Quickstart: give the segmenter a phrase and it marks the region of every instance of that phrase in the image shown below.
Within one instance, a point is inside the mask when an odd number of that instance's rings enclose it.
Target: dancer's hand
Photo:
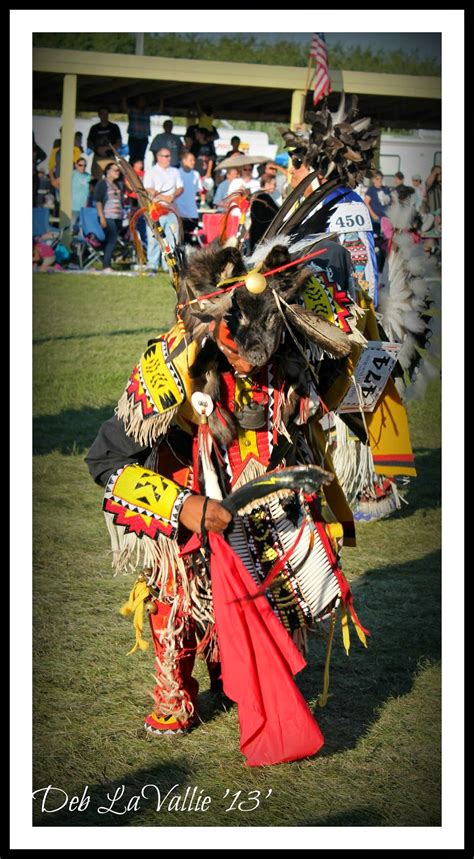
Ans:
[[[179,519],[182,524],[190,530],[200,534],[202,526],[202,517],[205,497],[198,495],[190,495],[184,502],[181,508]],[[227,510],[216,500],[209,499],[207,505],[204,523],[205,530],[220,533],[226,529],[232,518],[232,514]]]

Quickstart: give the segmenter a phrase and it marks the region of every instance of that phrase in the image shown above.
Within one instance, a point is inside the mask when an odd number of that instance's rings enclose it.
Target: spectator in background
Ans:
[[[213,109],[212,105],[208,104],[201,107],[198,102],[199,115],[197,123],[198,127],[205,128],[208,132],[208,138],[211,142],[219,138],[219,134],[217,129],[214,125]]]
[[[97,179],[91,178],[89,182],[89,187],[88,196],[86,204],[86,207],[92,207],[96,208],[95,193],[95,189],[97,185],[98,181]]]
[[[53,270],[56,268],[60,269],[60,266],[56,264],[56,257],[53,248],[48,244],[40,240],[33,240],[33,251],[32,256],[33,266],[33,270],[41,272]]]
[[[188,130],[183,137],[184,144],[184,148],[191,150],[192,146],[195,141],[195,137],[192,135],[188,133]]]
[[[42,149],[35,141],[34,133],[33,132],[32,149],[32,160],[33,182],[32,193],[33,191],[33,206],[38,205],[36,201],[39,189],[39,177],[37,167],[46,157],[46,153]]]
[[[145,96],[141,95],[132,100],[127,100],[126,96],[122,96],[122,108],[124,112],[128,114],[128,119],[129,123],[127,131],[128,135],[129,162],[132,164],[137,161],[144,161],[147,146],[151,131],[150,124],[150,116],[157,111],[152,108],[146,106],[146,101]]]
[[[225,158],[230,157],[236,154],[242,154],[240,155],[246,154],[240,148],[241,139],[237,136],[233,136],[231,139],[231,149],[226,153]]]
[[[225,168],[220,168],[219,166],[215,169],[214,173],[214,177],[215,183],[216,188],[226,180],[227,176],[226,177],[227,172]]]
[[[405,185],[404,178],[405,180],[404,174],[399,170],[394,177],[394,184],[391,190],[391,196],[394,203],[399,199],[402,200],[406,197],[407,191],[410,186]]]
[[[210,115],[201,111],[200,117],[198,115],[197,122],[196,122],[188,126],[186,132],[186,136],[191,138],[192,141],[191,146],[197,141],[196,133],[198,128],[204,128],[208,133],[208,138],[210,142],[212,142],[220,137],[217,128],[212,123],[213,119],[212,115]],[[202,117],[203,121],[202,123],[198,120]],[[207,109],[212,110],[209,106]]]
[[[89,183],[91,176],[86,170],[87,164],[85,158],[82,154],[75,164],[75,168],[72,175],[72,213],[73,221],[76,221],[79,216],[80,209],[87,206],[87,201],[89,193]]]
[[[34,134],[33,132],[32,147],[32,152],[33,168],[35,169],[42,161],[46,159],[46,154],[35,140]]]
[[[252,252],[256,244],[264,234],[278,211],[278,207],[271,195],[276,191],[276,177],[272,177],[264,175],[260,180],[260,190],[253,197],[250,208],[250,217],[251,221],[249,231],[249,251]]]
[[[191,242],[190,234],[197,228],[199,217],[197,203],[197,195],[202,191],[201,178],[197,170],[195,170],[195,156],[188,150],[183,149],[181,153],[181,165],[179,169],[179,175],[181,179],[183,187],[183,192],[176,202],[176,208],[182,220],[185,244]]]
[[[144,160],[142,159],[137,159],[135,160],[130,162],[134,171],[139,177],[141,179],[143,179],[144,175]]]
[[[50,182],[54,189],[59,190],[60,184],[61,151],[61,137],[54,141],[48,164]],[[81,156],[81,149],[76,145],[73,146],[73,166]],[[62,128],[60,128],[60,134],[62,134]]]
[[[421,208],[426,195],[426,190],[420,174],[415,174],[411,177],[412,179],[412,183],[415,190],[416,204],[417,211],[421,211]]]
[[[225,179],[221,182],[219,184],[215,192],[212,203],[215,207],[222,210],[225,209],[225,205],[223,201],[229,193],[229,189],[231,182],[235,179],[241,178],[241,172],[240,168],[229,167],[227,169]]]
[[[289,153],[288,170],[290,178],[289,183],[289,187],[287,187],[287,193],[289,193],[312,171],[304,164],[303,157],[305,151],[295,149]],[[309,195],[312,191],[311,185],[305,192],[305,196]]]
[[[392,198],[390,190],[387,186],[383,184],[383,175],[381,171],[376,171],[373,176],[372,181],[372,185],[368,188],[364,201],[368,208],[372,223],[374,240],[377,257],[377,265],[379,273],[383,272],[388,245],[389,237],[392,227],[386,213],[392,202]],[[397,197],[401,192],[401,182],[396,193]]]
[[[245,182],[242,168],[228,168],[228,175],[231,174],[227,195],[228,196],[237,192],[245,190]],[[230,211],[230,215],[235,216],[240,216],[241,212],[240,208],[236,206],[233,206]]]
[[[74,142],[74,146],[79,148],[80,152],[84,154],[84,151],[82,143],[83,139],[83,135],[81,131],[76,131],[75,133]]]
[[[441,213],[441,166],[435,164],[426,180],[426,198],[424,204],[425,212],[438,215]]]
[[[94,194],[99,221],[105,233],[103,268],[103,274],[112,274],[111,262],[113,252],[119,236],[123,217],[123,193],[119,182],[121,174],[119,168],[115,162],[111,162],[106,165],[104,172],[104,178],[97,183]]]
[[[258,178],[275,178],[276,182],[275,191],[270,194],[275,203],[279,206],[283,203],[284,191],[287,180],[287,170],[273,161],[269,161],[257,167]]]
[[[253,193],[260,190],[260,185],[259,181],[253,177],[253,172],[254,168],[252,164],[247,164],[242,167],[242,177],[244,181],[244,185],[246,189]]]
[[[383,175],[381,171],[376,171],[373,176],[372,182],[372,186],[368,188],[364,201],[368,208],[372,220],[374,235],[381,236],[381,220],[385,215],[387,210],[391,203],[391,197],[390,188],[383,184]]]
[[[120,148],[122,144],[121,133],[119,127],[116,123],[110,122],[108,118],[109,112],[107,107],[101,107],[98,111],[100,122],[95,124],[90,128],[87,141],[87,147],[93,150],[94,155],[91,167],[91,173],[94,178],[101,180],[104,172],[114,154],[111,145],[116,148]]]
[[[163,133],[157,134],[150,145],[150,150],[155,157],[159,149],[166,148],[170,153],[170,166],[176,168],[180,168],[180,159],[181,153],[184,147],[183,143],[180,137],[172,132],[173,126],[172,120],[166,120],[163,124]]]
[[[209,133],[205,128],[198,127],[196,130],[196,141],[191,148],[191,152],[195,155],[196,161],[196,167],[201,177],[203,186],[206,192],[206,200],[208,203],[212,202],[214,187],[213,171],[216,164],[217,158],[213,142],[210,140]]]
[[[392,190],[404,185],[404,174],[400,171],[399,171],[395,173],[394,178],[394,184]]]
[[[364,176],[360,183],[356,186],[355,191],[364,201],[369,185],[369,180]]]
[[[196,161],[196,168],[202,178],[211,177],[215,165],[216,159],[215,149],[213,143],[209,139],[209,132],[204,128],[198,127],[196,130],[196,139],[190,150],[195,155]]]
[[[167,204],[173,204],[183,193],[183,184],[178,170],[170,166],[171,153],[168,148],[163,147],[156,154],[156,163],[150,168],[145,171],[143,183],[153,202],[161,202]],[[154,235],[147,224],[148,266],[153,270],[157,270],[160,263],[161,249]],[[166,237],[171,246],[176,245],[177,233],[177,225],[176,216],[171,212],[160,217],[159,221],[161,226],[165,231]],[[167,271],[166,261],[162,260],[163,271]]]
[[[46,172],[45,168],[37,168],[37,188],[36,199],[34,203],[35,207],[41,207],[54,208],[54,195],[50,192],[52,192],[51,184]]]
[[[133,170],[142,182],[143,184],[144,174],[144,163],[143,159],[135,159],[130,162]],[[137,194],[129,184],[127,179],[125,179],[125,195],[129,200],[133,202],[133,206],[136,207],[138,206],[138,199]]]

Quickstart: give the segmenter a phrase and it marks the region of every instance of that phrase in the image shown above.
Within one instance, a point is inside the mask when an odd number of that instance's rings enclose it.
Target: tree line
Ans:
[[[272,43],[260,40],[256,34],[222,34],[219,39],[211,39],[199,33],[145,33],[144,38],[144,55],[194,59],[274,65],[308,66],[309,40],[307,45],[283,39]],[[441,71],[439,61],[420,57],[417,50],[411,52],[400,50],[389,52],[372,48],[347,47],[337,43],[329,50],[329,64],[331,68],[358,71],[416,75],[439,75]],[[36,47],[134,54],[136,42],[135,33],[33,33],[33,45]]]

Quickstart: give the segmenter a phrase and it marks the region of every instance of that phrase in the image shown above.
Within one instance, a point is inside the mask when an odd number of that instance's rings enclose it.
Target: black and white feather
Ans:
[[[334,114],[329,111],[327,99],[323,100],[321,108],[315,112],[308,112],[305,116],[305,122],[312,125],[310,131],[304,136],[288,130],[283,133],[286,147],[294,149],[303,158],[305,165],[326,179],[337,177],[354,188],[360,183],[371,166],[375,147],[378,141],[378,129],[369,117],[359,118],[357,104],[358,100],[356,95],[347,96],[342,92],[338,108]]]
[[[388,259],[388,275],[386,286],[380,290],[378,309],[381,315],[383,328],[389,338],[402,345],[397,359],[403,374],[394,380],[399,392],[405,399],[423,397],[429,379],[439,376],[441,288],[439,272],[436,262],[424,252],[422,244],[414,242],[414,232],[410,229],[414,214],[411,206],[396,201],[386,213],[395,227]]]

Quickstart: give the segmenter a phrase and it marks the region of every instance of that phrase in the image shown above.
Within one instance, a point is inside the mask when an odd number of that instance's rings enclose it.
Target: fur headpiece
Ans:
[[[195,252],[189,259],[182,273],[181,286],[182,318],[186,329],[193,338],[200,338],[206,333],[210,322],[215,322],[216,331],[221,321],[225,322],[242,358],[255,367],[265,366],[278,347],[285,327],[300,333],[309,341],[336,357],[346,357],[350,351],[350,343],[345,333],[316,314],[301,307],[298,300],[311,273],[307,268],[285,268],[291,261],[291,245],[284,241],[280,244],[273,243],[260,266],[259,276],[267,282],[261,292],[250,291],[250,275],[239,249],[223,248],[215,244]],[[312,247],[324,240],[325,236],[312,236],[308,244]],[[225,280],[233,281],[226,288]],[[217,289],[222,282],[224,290]]]
[[[209,323],[214,321],[216,329],[224,320],[243,358],[255,367],[263,367],[277,350],[285,326],[295,341],[295,331],[333,357],[346,357],[350,352],[350,341],[342,330],[302,307],[298,300],[312,272],[300,266],[302,253],[314,252],[317,243],[328,240],[321,229],[321,235],[313,235],[291,247],[291,236],[310,209],[320,204],[316,219],[312,221],[313,232],[317,233],[319,222],[324,226],[327,213],[323,200],[334,183],[327,183],[326,188],[315,191],[301,205],[300,190],[291,193],[256,250],[260,257],[257,267],[249,272],[249,263],[237,247],[224,247],[218,242],[191,252],[186,258],[179,246],[173,252],[159,234],[170,269],[172,282],[177,291],[179,315],[188,334],[195,340],[201,339],[209,332]],[[116,155],[118,163],[137,193],[148,222],[153,219],[147,194],[140,181],[123,159]]]
[[[294,149],[294,153],[300,156],[307,167],[312,168],[325,178],[338,176],[340,180],[347,182],[351,187],[355,187],[371,167],[374,149],[377,143],[378,130],[368,117],[358,119],[357,96],[353,95],[347,100],[343,92],[338,109],[334,114],[329,111],[326,98],[318,111],[305,113],[305,122],[312,125],[309,133],[304,135],[289,130],[282,133],[287,147]]]

